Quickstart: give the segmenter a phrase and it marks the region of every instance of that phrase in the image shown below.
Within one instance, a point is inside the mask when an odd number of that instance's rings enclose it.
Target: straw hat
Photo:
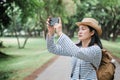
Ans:
[[[77,22],[76,25],[78,26],[83,25],[87,25],[95,29],[100,37],[101,33],[102,35],[102,31],[101,26],[98,25],[98,21],[92,18],[85,18],[81,21],[83,22]]]

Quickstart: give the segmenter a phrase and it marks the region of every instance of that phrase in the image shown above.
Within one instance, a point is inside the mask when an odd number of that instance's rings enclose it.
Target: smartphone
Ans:
[[[50,18],[50,23],[49,21],[50,25],[50,26],[54,26],[56,24],[54,23],[59,23],[59,18],[55,17],[57,18],[53,17],[55,18]]]

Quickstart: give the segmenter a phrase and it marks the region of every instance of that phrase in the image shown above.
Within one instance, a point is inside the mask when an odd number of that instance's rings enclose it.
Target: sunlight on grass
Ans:
[[[37,52],[35,51],[39,51],[39,52],[45,49],[46,49],[46,43],[45,39],[41,38],[43,39],[37,38],[32,38],[28,39],[27,43],[24,49],[18,49],[18,44],[17,46],[16,38],[3,38],[2,40],[4,41],[4,45],[8,48],[2,49],[2,51],[8,53],[9,55],[13,55],[11,54],[16,55],[22,55],[24,52],[24,55],[35,54],[34,51]],[[21,46],[23,43],[23,39],[24,38],[20,39]],[[11,41],[13,42],[10,42]]]
[[[102,42],[103,46],[109,50],[111,53],[112,51],[112,54],[120,58],[120,41],[116,42],[106,41],[107,40],[102,40]]]
[[[9,55],[11,56],[7,58],[1,58],[0,61],[1,65],[0,66],[0,72],[3,72],[1,73],[0,73],[1,77],[0,75],[0,80],[23,80],[23,78],[27,76],[37,69],[38,68],[48,61],[53,57],[55,56],[53,54],[49,54],[49,53],[46,48],[46,43],[45,39],[41,38],[30,38],[27,43],[25,48],[23,49],[18,49],[17,45],[16,38],[2,38],[1,40],[5,41],[4,42],[4,46],[5,44],[6,48],[0,49],[4,52]],[[24,38],[20,39],[20,42],[23,43],[23,39]],[[13,42],[10,42],[11,41]],[[4,73],[6,74],[3,74]]]

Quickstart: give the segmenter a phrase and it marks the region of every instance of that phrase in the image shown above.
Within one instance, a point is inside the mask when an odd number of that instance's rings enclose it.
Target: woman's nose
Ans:
[[[78,34],[81,34],[83,32],[80,30],[79,29]]]

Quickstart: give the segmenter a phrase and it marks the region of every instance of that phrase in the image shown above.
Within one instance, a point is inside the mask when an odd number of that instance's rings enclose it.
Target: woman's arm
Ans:
[[[101,59],[101,51],[100,47],[99,47],[96,45],[90,47],[84,48],[80,48],[73,43],[68,36],[65,35],[62,31],[62,23],[60,17],[59,19],[59,23],[57,23],[53,26],[51,26],[49,25],[49,21],[50,19],[47,20],[48,35],[47,38],[47,47],[50,52],[55,54],[67,56],[73,56],[81,59],[87,61],[91,62],[94,66],[95,64],[95,67],[98,67],[99,64]],[[55,45],[54,40],[54,36],[53,38],[54,33],[55,32],[60,36],[57,43]]]
[[[88,61],[95,65],[97,68],[100,63],[101,59],[101,48],[100,50],[99,46],[95,45],[90,47],[85,48],[81,48],[77,46],[71,41],[69,37],[64,34],[61,34],[61,35],[58,40],[56,44],[54,42],[54,37],[53,36],[51,37],[47,37],[47,47],[50,52],[56,54],[66,56],[73,56],[79,58],[83,60]]]

